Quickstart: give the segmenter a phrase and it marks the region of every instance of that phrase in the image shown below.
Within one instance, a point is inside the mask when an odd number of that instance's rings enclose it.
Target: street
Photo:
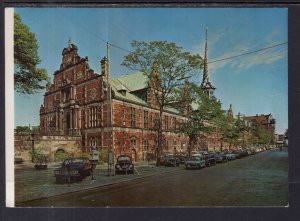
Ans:
[[[278,149],[270,150],[240,159],[210,167],[197,170],[186,170],[182,164],[181,169],[167,173],[155,175],[112,185],[106,186],[40,199],[20,203],[16,206],[26,207],[30,206],[35,207],[139,207],[171,207],[175,206],[186,207],[211,206],[288,206],[288,153],[286,147],[281,151]]]

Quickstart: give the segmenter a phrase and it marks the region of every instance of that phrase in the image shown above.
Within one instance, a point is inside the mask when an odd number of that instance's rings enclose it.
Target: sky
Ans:
[[[39,46],[39,54],[42,61],[39,66],[46,69],[49,75],[53,80],[53,73],[58,70],[62,59],[61,55],[63,48],[67,47],[69,37],[73,44],[78,45],[78,52],[81,57],[88,56],[90,67],[100,74],[99,62],[106,54],[106,41],[121,47],[126,51],[111,46],[109,51],[110,67],[110,76],[114,78],[132,72],[121,65],[124,56],[132,49],[130,44],[131,40],[146,41],[167,41],[175,43],[186,51],[204,56],[205,34],[205,27],[208,27],[208,56],[209,66],[209,79],[216,88],[215,95],[222,103],[222,108],[227,110],[231,103],[235,116],[239,112],[246,116],[271,113],[276,120],[276,133],[282,133],[288,128],[288,75],[287,52],[288,48],[287,23],[287,9],[263,8],[144,8],[15,8],[16,12],[20,14],[24,24],[28,25],[31,31],[35,33]],[[43,102],[44,90],[37,94],[27,96],[15,94],[15,126],[22,125],[39,125],[39,108]],[[254,53],[217,62],[212,62],[220,59],[258,50],[283,43],[287,43]],[[199,71],[192,80],[200,85],[202,78],[202,71]]]

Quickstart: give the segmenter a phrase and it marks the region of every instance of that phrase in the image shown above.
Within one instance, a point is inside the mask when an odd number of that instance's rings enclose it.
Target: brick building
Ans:
[[[254,125],[257,124],[261,125],[270,133],[272,137],[272,140],[274,143],[275,139],[275,124],[276,122],[271,113],[269,114],[263,114],[259,115],[257,114],[254,116],[246,116],[245,118],[246,120],[251,122],[253,126]]]
[[[156,151],[157,135],[157,122],[159,114],[153,93],[146,76],[139,72],[127,75],[120,76],[119,78],[113,79],[108,77],[109,62],[107,58],[103,58],[100,62],[101,66],[101,74],[97,73],[89,67],[88,57],[82,58],[78,55],[78,47],[70,42],[68,46],[62,50],[62,61],[59,69],[54,74],[53,83],[47,85],[43,104],[40,108],[40,133],[48,135],[78,135],[82,137],[82,151],[89,151],[92,146],[96,146],[99,149],[113,150],[116,154],[126,153],[132,155],[133,159],[138,160],[146,158],[147,152],[155,156]],[[188,107],[186,106],[183,110],[178,110],[171,108],[165,109],[163,116],[163,150],[172,152],[175,151],[186,151],[188,139],[184,134],[177,134],[173,132],[177,122],[188,121],[183,115]]]

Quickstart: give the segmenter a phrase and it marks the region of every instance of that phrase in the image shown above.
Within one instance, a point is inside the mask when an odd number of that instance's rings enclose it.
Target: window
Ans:
[[[135,148],[136,146],[136,138],[134,137],[130,139],[130,144],[131,148]]]
[[[171,117],[171,129],[176,129],[176,118],[175,117]]]
[[[173,147],[176,148],[177,146],[177,141],[175,140],[173,140]]]
[[[159,114],[157,113],[155,113],[155,116],[153,120],[154,120],[154,125],[155,129],[158,129],[159,127]]]
[[[143,144],[143,149],[144,151],[148,151],[149,149],[149,141],[146,139],[144,139]]]
[[[96,127],[97,125],[97,119],[98,121],[97,112],[97,107],[90,107],[90,127]]]
[[[175,116],[173,119],[173,128],[176,129],[177,129],[177,120]]]
[[[136,127],[136,113],[135,108],[131,108],[131,127]]]
[[[148,111],[144,111],[144,128],[148,128],[149,127],[149,123],[148,119],[149,115],[148,117]]]
[[[93,137],[90,141],[90,147],[93,148],[97,147],[97,140]]]
[[[165,130],[168,130],[168,116],[166,115],[165,114],[164,121]]]

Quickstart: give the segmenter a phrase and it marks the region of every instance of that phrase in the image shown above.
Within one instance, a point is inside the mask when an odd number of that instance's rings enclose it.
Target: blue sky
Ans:
[[[62,49],[67,46],[68,37],[71,37],[73,43],[78,46],[78,52],[81,57],[89,56],[90,67],[99,73],[100,69],[99,60],[106,55],[105,44],[101,38],[131,51],[130,43],[132,40],[147,41],[164,40],[176,43],[185,50],[194,53],[204,54],[205,27],[208,26],[208,60],[212,61],[286,42],[287,42],[287,9],[278,9],[274,8],[264,9],[254,8],[250,9],[184,8],[65,8],[16,8],[15,10],[20,14],[24,23],[29,26],[31,31],[35,33],[40,46],[39,53],[42,61],[40,67],[46,68],[51,79],[55,70],[59,69]],[[216,97],[221,100],[223,109],[227,109],[232,103],[234,114],[240,113],[245,115],[266,114],[271,113],[276,120],[276,133],[283,133],[288,125],[288,110],[287,103],[288,87],[287,44],[237,58],[209,64],[209,74],[211,82],[217,89],[215,93]],[[44,91],[36,95],[22,96],[15,94],[15,125],[39,125],[39,108],[43,101]],[[120,65],[127,52],[111,47],[110,54],[110,76],[115,77],[132,72]],[[200,84],[203,77],[199,74],[194,80]]]

